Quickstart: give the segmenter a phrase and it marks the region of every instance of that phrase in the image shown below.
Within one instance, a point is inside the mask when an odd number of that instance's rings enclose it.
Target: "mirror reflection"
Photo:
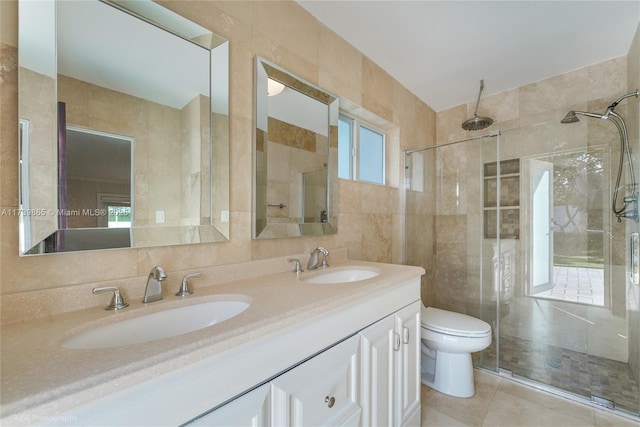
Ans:
[[[122,247],[140,247],[220,241],[228,239],[228,162],[228,41],[150,1],[92,1],[79,2],[59,1],[39,2],[19,1],[20,202],[20,255]]]
[[[259,57],[256,61],[256,116],[254,204],[254,238],[258,239],[310,235],[332,234],[337,232],[337,154],[338,98]]]

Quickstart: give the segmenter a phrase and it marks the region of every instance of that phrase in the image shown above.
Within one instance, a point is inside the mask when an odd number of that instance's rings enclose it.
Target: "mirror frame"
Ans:
[[[183,21],[190,24],[190,20],[159,4],[150,1],[146,4],[119,0],[96,0],[101,3],[134,17],[209,51],[209,67],[206,71],[209,79],[209,116],[207,123],[209,154],[203,161],[209,166],[201,178],[208,184],[204,207],[208,208],[207,216],[199,215],[201,224],[187,225],[158,225],[138,226],[134,225],[129,229],[129,246],[106,246],[73,248],[68,250],[60,251],[45,243],[48,239],[25,242],[20,232],[19,256],[28,256],[78,251],[120,249],[229,241],[229,195],[230,191],[229,154],[229,41],[210,30],[193,23],[209,33],[206,37],[192,38],[178,30]],[[88,229],[70,229],[62,230],[56,224],[50,236],[71,233],[77,234],[82,233],[91,234],[90,240],[102,240],[111,229],[100,227]],[[177,228],[172,237],[156,241],[149,240],[138,245],[134,236],[141,232],[151,236],[161,230],[165,231]],[[145,6],[161,9],[162,14],[154,15],[152,11],[146,16]],[[57,89],[47,105],[55,106],[58,102]],[[19,221],[29,221],[28,214],[22,214],[23,209],[19,209]],[[52,20],[57,21],[57,0],[54,0]],[[51,145],[57,153],[57,135],[52,135]],[[213,83],[214,75],[217,82],[221,82],[218,90],[214,92]],[[214,124],[214,115],[218,110],[222,118]],[[56,64],[54,83],[57,87],[58,71]],[[221,61],[220,66],[214,68],[213,59],[214,55],[216,61]],[[214,98],[221,106],[214,110],[213,106]],[[135,203],[133,187],[131,205]],[[221,179],[222,185],[214,186]],[[23,192],[20,181],[19,193]],[[23,153],[19,153],[20,160]],[[48,209],[52,211],[61,209]],[[21,92],[19,85],[19,97]]]
[[[255,56],[255,74],[254,85],[256,96],[254,107],[253,174],[252,239],[264,239],[333,234],[337,234],[338,210],[338,184],[337,161],[339,107],[340,103],[339,97],[301,78],[279,66],[259,56]],[[327,220],[323,222],[300,223],[282,223],[274,224],[268,222],[266,197],[267,187],[266,176],[263,180],[263,184],[259,184],[258,157],[260,145],[266,150],[268,128],[264,130],[259,128],[259,123],[268,123],[268,79],[274,80],[327,106],[327,133],[328,137],[327,170],[327,190],[326,201]]]

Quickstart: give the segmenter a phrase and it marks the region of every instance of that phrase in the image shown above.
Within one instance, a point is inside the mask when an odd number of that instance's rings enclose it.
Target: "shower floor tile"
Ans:
[[[559,300],[599,306],[604,306],[604,280],[603,269],[574,267],[569,267],[553,266],[554,287],[550,289],[531,296],[542,298]]]
[[[637,414],[640,400],[640,390],[631,370],[628,364],[536,342],[521,338],[516,338],[502,335],[500,339],[500,368],[512,371],[514,376],[526,378],[579,395],[589,398],[595,396],[614,401],[616,408],[620,408]],[[491,345],[487,356],[495,361],[495,346]]]

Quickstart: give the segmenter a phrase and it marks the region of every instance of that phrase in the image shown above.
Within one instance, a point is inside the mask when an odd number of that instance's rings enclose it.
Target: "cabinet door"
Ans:
[[[231,427],[265,427],[270,425],[270,394],[271,386],[266,384],[244,395],[239,397],[218,409],[192,421],[188,426],[208,426]]]
[[[357,426],[360,420],[361,409],[358,403],[359,353],[359,336],[354,336],[316,356],[272,381],[273,423],[278,426]]]
[[[394,399],[396,384],[396,373],[394,367],[397,353],[393,345],[399,346],[399,336],[395,331],[395,321],[393,315],[379,321],[360,332],[361,339],[362,367],[360,394],[363,411],[361,426],[393,426],[395,404]]]
[[[398,354],[396,369],[398,379],[396,389],[396,425],[404,426],[413,425],[420,426],[415,423],[415,414],[417,410],[419,422],[421,384],[420,379],[421,335],[420,303],[415,303],[396,313],[396,330],[400,333],[402,341]]]

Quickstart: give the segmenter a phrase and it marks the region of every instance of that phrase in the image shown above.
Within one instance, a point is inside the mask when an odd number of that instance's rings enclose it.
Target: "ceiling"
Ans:
[[[312,0],[297,0],[302,7],[376,63],[437,112],[477,99],[480,79],[485,79],[484,97],[614,58],[627,55],[640,19],[640,0],[621,1],[440,1],[362,0],[358,1]]]

